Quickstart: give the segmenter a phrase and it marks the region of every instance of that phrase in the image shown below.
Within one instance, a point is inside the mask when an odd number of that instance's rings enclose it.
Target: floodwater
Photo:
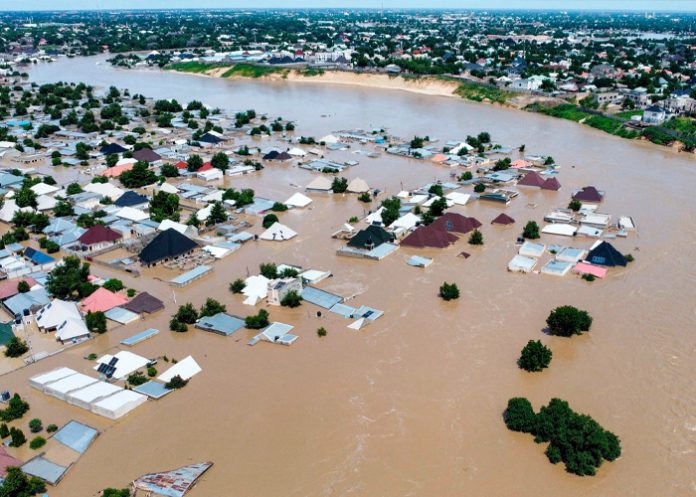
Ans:
[[[66,80],[121,87],[150,96],[200,101],[233,110],[251,108],[298,121],[298,133],[317,136],[352,127],[386,126],[396,136],[428,135],[447,141],[485,130],[505,146],[527,145],[527,152],[551,154],[562,167],[560,192],[524,192],[505,209],[518,223],[508,229],[488,224],[504,207],[476,202],[453,210],[481,219],[486,245],[473,249],[463,239],[445,251],[402,249],[379,263],[336,257],[340,243],[329,235],[352,215],[362,215],[365,207],[353,197],[316,197],[312,209],[282,214],[281,220],[300,234],[287,243],[255,242],[216,264],[214,274],[175,292],[149,272],[137,279],[118,273],[127,286],[147,290],[168,302],[167,310],[2,378],[2,387],[20,391],[33,406],[29,416],[43,418],[44,425],[77,419],[104,430],[96,442],[50,495],[56,497],[94,496],[105,486],[123,487],[140,474],[208,460],[216,463],[190,495],[194,497],[417,496],[692,496],[696,494],[696,359],[695,213],[696,160],[669,150],[622,140],[569,122],[447,98],[323,85],[218,80],[187,75],[122,71],[94,63],[101,58],[66,60],[32,69],[32,78],[39,83]],[[166,326],[176,301],[201,305],[207,296],[221,300],[232,313],[244,316],[253,312],[227,290],[229,282],[254,270],[264,260],[332,270],[334,277],[318,285],[385,311],[385,316],[359,333],[345,328],[349,322],[335,316],[316,317],[316,307],[306,304],[294,310],[271,308],[271,319],[293,324],[300,339],[290,347],[269,344],[245,345],[254,332],[241,330],[229,339],[195,330],[175,335]],[[635,217],[639,232],[614,243],[622,252],[635,254],[635,263],[591,284],[572,276],[516,275],[505,271],[522,224],[568,202],[571,191],[590,183],[607,192],[601,212]],[[110,351],[123,339],[149,326],[161,329],[159,336],[135,346],[132,351],[149,357],[193,355],[204,369],[184,390],[146,404],[115,424],[30,389],[27,378],[61,365],[89,372],[86,354]],[[578,478],[551,464],[530,436],[507,431],[501,416],[509,397],[526,395],[537,408],[554,396],[568,400],[574,409],[588,413],[622,439],[623,457],[600,468],[597,477]],[[330,157],[361,160],[346,174],[393,193],[448,176],[450,169],[395,157],[367,158],[343,152]],[[268,167],[258,175],[232,179],[230,183],[282,201],[313,178],[311,173],[288,165]],[[542,332],[550,309],[565,303],[589,310],[595,320],[591,333],[570,339],[550,337]],[[552,366],[543,373],[528,374],[515,367],[520,349],[530,339],[540,339],[554,350]],[[445,304],[436,295],[442,281],[457,282],[462,292],[460,300]],[[404,261],[414,253],[432,256],[436,261],[426,269],[410,268]],[[544,243],[570,243],[569,239],[545,237]],[[117,275],[100,266],[93,269],[100,276]],[[579,238],[571,243],[586,248],[592,240]],[[325,339],[315,335],[319,325],[329,330]],[[473,254],[468,260],[457,256],[462,249]]]

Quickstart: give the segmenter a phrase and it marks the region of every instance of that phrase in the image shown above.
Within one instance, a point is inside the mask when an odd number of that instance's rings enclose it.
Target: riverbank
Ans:
[[[259,79],[269,81],[288,81],[298,83],[309,83],[330,84],[364,88],[395,90],[424,95],[465,99],[476,102],[490,104],[543,114],[547,116],[573,121],[624,139],[647,141],[656,145],[690,153],[696,151],[696,139],[663,127],[651,127],[638,129],[627,126],[628,121],[600,113],[590,113],[573,104],[558,98],[511,92],[494,86],[439,76],[405,76],[332,70],[328,71],[305,68],[301,69],[244,64],[228,65],[207,65],[196,61],[167,66],[165,70],[225,79]]]

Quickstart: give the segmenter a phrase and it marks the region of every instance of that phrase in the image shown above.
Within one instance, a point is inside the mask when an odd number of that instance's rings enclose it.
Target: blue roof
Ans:
[[[355,308],[340,303],[333,306],[329,311],[340,315],[345,318],[349,318],[356,312]]]
[[[271,209],[275,202],[270,200],[258,197],[255,197],[253,203],[244,207],[244,208],[247,213],[260,215],[260,214]]]
[[[362,317],[367,319],[371,321],[374,321],[383,315],[384,313],[383,311],[366,306],[361,306],[356,310],[355,317]]]
[[[172,390],[168,389],[162,384],[155,381],[150,381],[145,383],[134,388],[133,390],[139,393],[146,395],[151,398],[158,399],[172,392]]]
[[[87,450],[99,433],[96,429],[73,420],[69,422],[54,434],[53,438],[64,445],[82,454]]]
[[[114,205],[121,207],[140,205],[148,202],[149,201],[147,197],[143,195],[137,193],[133,191],[127,191],[122,195],[115,201],[114,200]]]
[[[219,313],[213,316],[207,316],[200,318],[196,324],[197,328],[227,336],[228,336],[237,331],[245,326],[245,321],[241,318],[224,313]]]
[[[45,264],[50,263],[55,261],[55,259],[47,254],[44,253],[31,247],[27,247],[24,252],[24,256],[28,258],[36,264]]]
[[[344,299],[340,296],[312,286],[307,286],[302,290],[301,297],[306,301],[326,309],[330,309],[337,304],[342,302]]]
[[[36,476],[53,485],[59,482],[60,480],[66,472],[68,468],[49,461],[42,456],[38,456],[25,463],[21,468],[23,472],[31,476]]]
[[[185,285],[198,278],[204,275],[212,270],[212,266],[202,265],[192,270],[178,276],[169,282],[175,285]]]
[[[22,314],[26,308],[27,310],[34,306],[43,306],[48,304],[50,300],[46,289],[42,288],[34,290],[24,293],[20,293],[4,301],[4,305],[13,315]]]
[[[120,342],[122,345],[132,346],[140,342],[148,339],[154,336],[159,333],[159,330],[152,328],[149,329],[132,336],[125,339]]]

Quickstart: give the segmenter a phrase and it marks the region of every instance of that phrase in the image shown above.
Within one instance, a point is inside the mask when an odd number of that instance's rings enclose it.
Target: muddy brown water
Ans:
[[[252,108],[299,121],[299,133],[318,136],[348,127],[388,126],[395,135],[429,134],[445,141],[487,130],[501,143],[512,146],[526,143],[528,153],[552,154],[561,166],[561,192],[525,191],[504,210],[518,221],[512,228],[488,224],[504,207],[479,202],[453,209],[483,221],[484,247],[469,247],[464,238],[447,250],[401,249],[379,263],[336,257],[340,243],[329,235],[352,215],[362,216],[365,207],[352,196],[314,197],[312,208],[283,214],[281,220],[300,235],[285,243],[253,242],[216,264],[213,274],[175,292],[151,270],[136,279],[95,266],[94,272],[102,276],[118,275],[128,285],[165,299],[168,309],[144,321],[113,329],[95,340],[1,378],[1,387],[21,392],[32,405],[30,416],[43,418],[44,425],[78,419],[104,431],[58,487],[49,489],[50,496],[93,496],[106,486],[124,486],[140,474],[207,460],[216,463],[190,495],[194,497],[249,496],[572,496],[695,495],[696,397],[694,374],[696,291],[693,255],[696,244],[696,213],[692,200],[696,179],[695,159],[664,149],[614,138],[572,123],[451,99],[359,88],[220,80],[185,75],[119,71],[89,59],[73,59],[34,68],[31,77],[40,83],[64,79],[129,88],[135,92],[238,109]],[[253,311],[226,290],[230,281],[256,269],[261,261],[285,262],[334,272],[320,287],[346,295],[360,294],[351,302],[385,310],[385,316],[359,333],[345,328],[351,322],[332,315],[316,318],[317,307],[307,304],[293,310],[270,308],[271,319],[293,324],[300,339],[290,347],[269,344],[245,345],[254,332],[242,330],[227,338],[195,330],[176,335],[166,329],[175,302],[201,304],[209,296],[224,302],[231,313],[243,316]],[[566,206],[571,191],[590,183],[607,192],[601,212],[635,217],[639,232],[614,244],[637,258],[627,269],[610,270],[608,279],[589,284],[573,276],[515,275],[505,271],[518,233],[528,218],[540,221],[550,208]],[[144,356],[195,357],[204,370],[185,388],[159,401],[151,401],[114,423],[30,389],[27,378],[62,365],[90,372],[85,355],[116,350],[120,340],[148,327],[160,328],[161,334],[131,349]],[[531,437],[507,431],[500,417],[509,397],[526,395],[537,408],[554,396],[567,399],[576,410],[588,413],[622,439],[623,457],[602,467],[595,478],[579,478],[550,463]],[[361,160],[348,174],[392,193],[449,176],[450,169],[386,155],[374,160],[341,151],[331,157]],[[314,175],[290,165],[269,167],[257,175],[231,179],[228,183],[283,201]],[[550,308],[569,303],[589,310],[595,319],[591,333],[570,339],[549,337],[542,332]],[[529,339],[540,339],[554,350],[552,366],[541,374],[526,374],[515,366],[521,348]],[[435,296],[442,281],[455,281],[463,292],[459,301],[444,303]],[[412,253],[432,256],[436,261],[426,269],[411,268],[404,262]],[[567,238],[544,237],[544,243],[572,243]],[[319,325],[329,330],[325,339],[315,335]],[[576,239],[572,244],[587,248],[592,240]],[[473,254],[468,260],[456,256],[462,249]],[[29,448],[17,454],[28,458]]]

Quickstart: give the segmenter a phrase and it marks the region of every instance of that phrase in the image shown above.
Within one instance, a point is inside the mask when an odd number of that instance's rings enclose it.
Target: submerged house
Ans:
[[[79,244],[82,251],[89,251],[102,250],[113,246],[116,242],[122,238],[122,234],[112,229],[100,224],[96,224],[85,231],[78,239]]]
[[[140,252],[139,257],[140,263],[150,266],[159,262],[177,258],[191,252],[199,247],[197,243],[177,231],[176,229],[171,228],[161,232]]]
[[[434,248],[445,248],[457,241],[458,237],[447,231],[437,227],[433,224],[426,226],[421,226],[401,241],[401,246],[409,246],[417,248],[433,247]]]
[[[391,243],[394,239],[394,235],[390,233],[378,226],[372,225],[360,231],[350,239],[347,245],[353,248],[368,250],[372,250],[377,247],[385,243]]]
[[[600,203],[603,199],[604,194],[596,189],[594,186],[587,186],[574,193],[572,199],[587,203]]]
[[[464,234],[468,233],[482,226],[482,224],[476,219],[472,217],[468,217],[455,213],[445,213],[430,225],[442,231]]]
[[[628,262],[625,256],[618,251],[613,245],[605,241],[600,241],[595,247],[591,249],[586,260],[592,264],[610,267],[620,266],[625,267]]]

